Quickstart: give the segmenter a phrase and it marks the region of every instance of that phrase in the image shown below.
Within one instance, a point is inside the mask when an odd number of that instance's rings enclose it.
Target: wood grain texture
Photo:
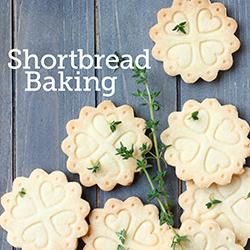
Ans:
[[[34,168],[38,167],[49,171],[60,170],[67,174],[69,181],[79,181],[78,176],[69,173],[66,167],[66,157],[61,150],[60,146],[61,142],[66,136],[65,126],[68,121],[78,117],[81,107],[88,105],[94,106],[104,99],[101,92],[64,92],[48,93],[41,91],[32,93],[24,91],[26,80],[24,70],[10,71],[7,66],[7,54],[13,42],[13,46],[20,49],[26,48],[40,57],[44,54],[50,53],[54,55],[66,53],[81,48],[87,53],[91,54],[98,53],[107,55],[117,51],[135,56],[147,48],[151,49],[153,44],[148,35],[149,28],[156,23],[156,14],[162,7],[170,7],[172,0],[77,0],[13,0],[13,14],[10,0],[0,0],[0,37],[2,38],[0,46],[0,64],[1,68],[0,81],[1,88],[0,97],[0,154],[1,160],[0,195],[11,189],[12,176],[28,176]],[[208,97],[218,98],[222,104],[232,103],[238,107],[241,117],[250,123],[250,81],[249,77],[250,63],[250,51],[249,47],[250,33],[248,28],[250,17],[250,1],[244,0],[220,0],[227,6],[229,15],[235,18],[239,24],[238,35],[242,43],[241,50],[234,55],[235,65],[228,71],[220,73],[218,78],[212,83],[206,83],[202,81],[192,86],[182,82],[180,78],[167,76],[163,70],[162,63],[158,62],[151,58],[152,69],[149,71],[150,87],[161,90],[160,100],[162,108],[158,115],[160,123],[158,134],[168,126],[167,119],[169,113],[181,108],[184,102],[189,99],[203,100]],[[91,76],[95,74],[101,79],[107,75],[117,75],[116,94],[110,98],[116,105],[129,104],[134,108],[137,116],[146,119],[150,118],[146,107],[140,105],[140,101],[131,95],[137,88],[129,70],[118,71],[114,73],[106,67],[99,71],[90,70],[80,72],[85,76]],[[102,207],[107,199],[112,197],[124,200],[130,196],[138,196],[147,204],[147,182],[144,177],[137,174],[133,184],[129,187],[118,186],[111,192],[101,192],[97,187],[85,188],[83,197],[90,202],[92,207]],[[181,191],[181,186],[176,177],[174,168],[167,168],[168,178],[167,188],[174,203],[174,211],[177,226],[180,212],[177,202],[177,198]],[[6,233],[1,229],[0,234],[0,249],[5,250],[13,249],[6,241]],[[56,78],[57,70],[40,70],[42,76],[52,75]],[[68,64],[64,73],[73,76],[75,72]],[[250,244],[245,249],[250,250]],[[81,242],[78,249],[82,249]]]
[[[70,174],[66,167],[66,157],[63,153],[60,146],[62,141],[66,136],[66,131],[65,127],[67,122],[78,117],[81,107],[87,105],[95,105],[95,92],[47,92],[42,91],[36,92],[24,92],[26,77],[21,69],[16,72],[16,138],[16,176],[28,176],[34,168],[42,168],[50,172],[56,170],[60,170],[67,174],[69,181],[80,181],[77,175]],[[15,46],[20,49],[26,48],[40,57],[45,54],[50,53],[54,55],[68,53],[72,50],[76,50],[82,48],[87,53],[94,54],[94,8],[93,1],[83,1],[79,0],[69,1],[31,0],[33,1],[24,0],[26,1],[17,1],[15,6],[16,16],[15,22],[16,30],[15,39],[16,43]],[[95,188],[91,189],[83,188],[83,197],[90,202],[92,207],[95,206],[96,194]],[[40,70],[41,77],[49,75],[53,76],[57,79],[57,69],[51,70],[43,70]],[[65,75],[74,75],[75,73],[68,64],[65,70]],[[82,71],[80,75],[91,76],[95,73],[92,69],[88,71]]]
[[[11,21],[12,14],[11,9],[11,2],[8,0],[4,0],[0,2],[0,35],[1,39],[0,48],[0,84],[1,88],[0,95],[0,119],[1,123],[0,128],[0,159],[1,157],[0,166],[0,196],[1,196],[8,191],[11,185],[12,179],[12,76],[11,71],[8,67],[8,52],[11,47],[12,42]],[[8,250],[12,249],[10,245],[6,242],[7,233],[0,229],[0,249],[4,250]],[[3,210],[1,206],[0,212],[1,214]]]
[[[130,54],[134,57],[139,54],[143,53],[143,49],[151,49],[153,44],[148,35],[149,30],[156,22],[157,11],[171,2],[159,0],[155,1],[148,1],[145,5],[145,1],[139,0],[121,1],[113,0],[111,1],[98,1],[99,5],[99,30],[100,34],[99,43],[100,53],[108,55],[118,51],[122,54]],[[167,126],[166,121],[170,112],[176,109],[177,100],[176,99],[176,79],[165,75],[161,66],[150,56],[152,68],[148,71],[149,77],[149,81],[151,89],[156,89],[161,90],[161,95],[159,99],[163,107],[157,114],[157,118],[160,122],[158,134]],[[129,104],[135,109],[136,115],[145,119],[149,119],[149,115],[148,108],[141,105],[141,101],[138,97],[133,97],[132,94],[140,86],[136,86],[135,79],[131,78],[131,70],[123,70],[114,72],[118,77],[116,88],[116,93],[111,99],[116,105]],[[106,200],[112,197],[119,198],[123,200],[130,196],[137,196],[147,203],[147,195],[149,188],[146,178],[137,174],[134,182],[131,187],[124,187],[118,186],[111,192],[105,193],[101,191],[100,198],[100,206],[103,206]],[[168,168],[168,178],[167,189],[170,195],[170,199],[174,201],[174,211],[177,215],[176,197],[178,196],[178,181],[172,168]],[[112,74],[112,70],[104,69],[99,74],[100,79],[101,77]],[[102,95],[98,95],[98,102],[102,101]]]

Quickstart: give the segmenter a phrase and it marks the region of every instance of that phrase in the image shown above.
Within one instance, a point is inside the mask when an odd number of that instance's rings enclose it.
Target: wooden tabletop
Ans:
[[[28,176],[34,168],[42,168],[50,172],[54,170],[60,170],[67,174],[69,181],[79,181],[78,176],[69,173],[66,167],[66,157],[63,153],[60,146],[62,141],[66,136],[65,126],[68,121],[78,117],[81,107],[88,105],[96,105],[104,99],[102,92],[47,92],[43,91],[33,92],[24,92],[26,77],[23,70],[9,70],[8,65],[8,52],[11,48],[28,49],[39,56],[49,53],[54,54],[63,54],[81,48],[88,54],[111,54],[115,51],[122,53],[128,53],[134,56],[141,53],[145,48],[151,49],[153,44],[148,35],[149,28],[156,23],[156,14],[160,8],[170,6],[172,0],[21,0],[0,0],[0,82],[1,86],[0,101],[0,195],[11,190],[12,180],[17,176]],[[208,97],[216,98],[223,104],[234,104],[238,109],[242,118],[250,122],[250,28],[250,0],[220,0],[226,5],[229,15],[238,21],[239,27],[237,34],[242,43],[242,47],[234,56],[235,65],[228,71],[220,73],[218,78],[212,84],[201,81],[194,85],[188,85],[183,82],[180,77],[171,77],[166,75],[163,70],[162,64],[151,58],[151,64],[152,68],[149,72],[150,83],[153,88],[161,90],[160,101],[163,107],[158,114],[160,121],[159,133],[167,127],[167,118],[170,112],[181,109],[184,102],[189,99],[196,99],[200,101]],[[83,188],[83,197],[90,202],[92,207],[102,207],[106,200],[111,197],[125,199],[130,196],[139,196],[145,203],[148,186],[144,176],[137,175],[131,187],[117,187],[111,192],[102,192],[97,187]],[[146,119],[150,116],[148,112],[132,94],[136,89],[136,85],[130,71],[117,71],[116,94],[110,98],[117,106],[126,103],[133,106],[137,115]],[[170,167],[167,171],[167,189],[174,204],[175,220],[178,227],[181,210],[177,203],[177,199],[184,186],[176,177],[174,169]],[[105,76],[113,73],[108,67],[96,71],[92,69],[80,72],[85,76],[96,76],[100,79]],[[0,249],[5,250],[14,249],[6,242],[6,232],[0,230]],[[40,71],[42,77],[47,75],[56,76],[58,70],[44,70]],[[73,75],[74,71],[69,65],[65,70],[66,74]],[[81,243],[79,249],[83,249]],[[250,249],[250,245],[245,248]]]

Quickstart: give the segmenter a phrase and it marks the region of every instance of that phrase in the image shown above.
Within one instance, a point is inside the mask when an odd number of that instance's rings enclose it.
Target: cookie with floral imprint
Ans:
[[[221,3],[216,2],[212,3],[208,0],[173,0],[172,7],[161,9],[158,14],[158,22],[150,31],[150,37],[155,43],[152,52],[153,57],[158,60],[163,62],[166,73],[172,76],[181,75],[182,79],[187,83],[194,83],[200,78],[209,82],[214,80],[217,76],[220,70],[227,70],[233,66],[233,59],[232,54],[240,48],[240,41],[235,35],[237,28],[237,22],[232,18],[227,16],[227,12],[225,6]]]
[[[131,197],[124,201],[116,199],[109,199],[103,208],[96,209],[91,212],[89,218],[90,222],[90,226],[88,234],[83,239],[86,245],[83,249],[86,250],[120,250],[124,249],[135,250],[157,250],[168,249],[168,242],[166,236],[167,231],[169,230],[166,224],[160,226],[159,211],[155,205],[146,205],[144,206],[140,199],[136,197]]]
[[[170,230],[166,233],[166,237],[168,240],[168,248],[165,248],[165,250],[245,250],[242,246],[236,243],[234,233],[229,229],[221,229],[219,225],[215,221],[211,220],[207,220],[201,223],[196,222],[195,220],[190,219],[183,222],[179,230],[178,231],[178,235],[185,235],[185,240],[183,240],[181,244],[178,244],[178,237],[173,234]]]
[[[71,172],[79,174],[81,183],[85,186],[92,186],[97,184],[103,191],[110,191],[118,184],[126,186],[131,184],[137,171],[137,164],[136,159],[141,159],[141,152],[140,148],[145,144],[149,149],[151,146],[151,140],[145,134],[145,130],[146,124],[144,119],[135,117],[132,106],[124,105],[117,107],[110,101],[104,101],[96,107],[85,107],[81,110],[79,119],[68,121],[67,128],[68,137],[62,143],[62,151],[68,156],[67,167]],[[128,148],[133,156],[125,161],[121,155],[118,155],[117,150],[124,147]]]
[[[184,211],[181,217],[182,222],[191,218],[201,222],[207,219],[211,219],[215,221],[223,228],[230,228],[235,233],[236,237],[237,243],[245,247],[250,236],[250,168],[246,167],[245,172],[241,175],[235,175],[229,185],[221,186],[214,184],[208,188],[199,188],[191,181],[187,181],[187,189],[179,198],[179,203],[183,210]]]
[[[88,225],[85,219],[89,213],[90,209],[89,203],[81,198],[82,190],[80,184],[73,182],[68,182],[65,174],[59,171],[55,171],[50,174],[41,169],[36,169],[31,174],[29,178],[21,177],[17,177],[14,181],[12,191],[4,195],[1,199],[1,203],[4,208],[4,212],[0,218],[0,225],[8,232],[7,240],[12,246],[26,250],[59,250],[63,249],[68,250],[76,249],[78,239],[86,234],[88,230]]]
[[[168,164],[175,167],[178,178],[185,181],[189,180],[193,180],[198,187],[208,187],[214,183],[221,185],[230,184],[233,174],[242,174],[244,171],[243,167],[246,161],[246,158],[250,156],[250,142],[248,135],[250,130],[249,125],[245,120],[239,118],[236,107],[232,105],[222,105],[215,99],[205,99],[202,103],[191,99],[184,104],[182,111],[171,113],[168,119],[169,127],[161,135],[161,139],[164,144],[168,146],[164,156]]]

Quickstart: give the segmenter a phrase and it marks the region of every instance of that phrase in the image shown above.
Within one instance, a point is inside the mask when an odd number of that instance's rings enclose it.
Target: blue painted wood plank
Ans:
[[[159,0],[153,1],[136,0],[124,1],[110,0],[112,1],[98,1],[99,5],[99,35],[100,33],[99,43],[100,53],[108,55],[118,51],[124,54],[128,53],[135,56],[143,52],[143,49],[150,49],[150,53],[153,43],[150,39],[148,34],[151,27],[157,22],[156,17],[157,12],[171,2]],[[170,112],[176,109],[176,79],[168,77],[164,74],[161,64],[152,59],[150,55],[152,69],[148,70],[150,87],[156,89],[161,90],[160,102],[163,106],[157,117],[161,122],[159,128],[158,135],[167,125],[167,118]],[[118,77],[116,88],[116,92],[114,96],[110,98],[116,105],[129,104],[135,109],[136,115],[145,119],[149,119],[149,113],[146,107],[140,105],[141,101],[131,95],[137,88],[135,81],[131,76],[131,71],[127,70],[115,72]],[[137,174],[132,186],[126,187],[117,186],[112,192],[101,192],[100,197],[100,206],[102,206],[108,198],[115,197],[123,200],[131,196],[138,196],[147,204],[147,193],[149,190],[146,178]],[[178,196],[178,181],[174,173],[173,168],[168,168],[168,178],[167,188],[171,198],[175,203],[174,212],[177,213],[176,201]],[[112,70],[104,68],[99,74],[100,79],[106,75],[112,74]],[[102,94],[98,94],[98,103],[103,100]]]
[[[67,122],[78,117],[81,107],[87,105],[95,105],[95,92],[47,92],[43,91],[35,92],[25,92],[26,77],[23,70],[19,69],[16,73],[16,166],[16,176],[28,176],[34,168],[42,168],[50,172],[56,170],[60,170],[65,173],[70,181],[79,181],[78,175],[70,174],[66,167],[66,157],[61,149],[61,142],[66,136],[66,131],[65,127]],[[68,53],[72,50],[83,49],[85,53],[94,54],[94,5],[92,0],[56,1],[25,0],[16,2],[15,13],[16,18],[15,23],[16,30],[15,39],[15,47],[20,49],[25,48],[36,54],[41,58],[44,54],[51,54],[55,55]],[[90,202],[92,207],[95,207],[96,193],[95,188],[83,188],[83,197]],[[58,81],[57,69],[50,70],[40,69],[41,77],[48,76],[54,76]],[[76,72],[67,63],[65,71],[65,75],[73,76]],[[90,76],[94,75],[94,70],[81,71],[81,76]],[[80,245],[78,249],[82,249]]]
[[[0,197],[9,190],[12,182],[12,76],[11,71],[8,67],[8,51],[10,50],[12,41],[11,22],[11,2],[8,0],[3,0],[0,4],[0,35],[1,39],[0,48],[0,67],[1,71],[0,76],[0,84],[1,88],[0,95],[0,120],[1,124],[0,129],[0,159],[1,157],[0,166]],[[4,250],[8,250],[12,249],[10,245],[6,242],[6,235],[7,237],[6,231],[0,230],[0,249]],[[0,213],[4,212],[1,206]]]

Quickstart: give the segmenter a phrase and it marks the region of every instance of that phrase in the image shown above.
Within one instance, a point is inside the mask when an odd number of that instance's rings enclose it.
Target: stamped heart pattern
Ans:
[[[37,222],[39,223],[36,223],[27,227],[23,232],[22,237],[24,241],[30,244],[31,243],[33,243],[36,247],[40,249],[45,247],[48,243],[48,233],[46,229],[42,223],[41,222]]]
[[[240,180],[239,176],[234,176],[234,178],[233,182],[230,183],[230,185],[220,186],[216,186],[216,190],[222,197],[227,198],[228,198],[240,191],[241,183],[241,178]]]
[[[192,237],[191,242],[193,242],[189,244],[192,244],[193,249],[200,249],[202,250],[207,248],[208,240],[205,234],[201,232],[196,234]]]
[[[219,168],[227,168],[231,163],[230,158],[223,152],[217,149],[213,148],[209,148],[205,159],[205,169],[207,172],[208,173],[213,173],[217,172]]]
[[[239,134],[237,133],[236,128],[233,121],[228,119],[226,119],[220,124],[219,124],[215,132],[215,139],[221,142],[228,144],[236,144],[239,142],[240,138]]]
[[[220,55],[223,54],[224,50],[224,48],[223,44],[219,41],[213,40],[215,41],[209,40],[211,41],[207,41],[201,42],[200,49],[200,53],[204,63],[207,65],[213,65],[217,62]]]
[[[157,245],[158,241],[159,241],[158,238],[154,233],[154,226],[152,222],[148,221],[144,221],[136,230],[134,236],[134,240],[141,244],[142,245],[149,246],[153,246]]]
[[[18,219],[25,218],[29,217],[35,214],[36,213],[36,209],[35,205],[30,197],[28,195],[22,198],[18,196],[16,200],[17,202],[16,206],[13,208],[12,213],[13,217]]]
[[[232,210],[235,216],[241,221],[245,223],[250,223],[250,218],[249,214],[250,208],[250,203],[249,199],[245,199],[245,197],[244,197],[235,202],[232,207]]]
[[[215,31],[219,29],[222,25],[222,23],[219,17],[212,16],[212,13],[207,9],[202,9],[198,15],[198,28],[199,32],[203,33],[207,33]]]
[[[83,159],[91,155],[98,147],[97,143],[95,141],[91,136],[86,134],[87,133],[81,133],[77,135],[76,134],[75,141],[77,147],[75,153],[76,157],[79,159]]]
[[[106,152],[100,159],[99,161],[102,167],[98,172],[97,174],[103,176],[109,176],[113,177],[119,175],[120,171],[119,163],[114,159],[116,158],[109,156]]]
[[[203,109],[198,109],[200,110],[194,110],[200,112],[198,113],[199,119],[194,121],[191,117],[191,113],[185,116],[184,121],[185,124],[187,128],[188,128],[192,131],[199,133],[205,133],[207,130],[209,125],[210,119],[209,115],[207,111]]]
[[[107,120],[104,115],[99,114],[97,115],[93,118],[93,125],[95,129],[101,136],[106,138],[107,137],[111,135],[112,131],[110,129],[109,124]]]
[[[188,35],[189,31],[189,24],[186,17],[185,17],[184,13],[180,12],[176,12],[173,16],[172,21],[168,22],[165,26],[165,30],[166,34],[170,34],[174,36],[179,36],[183,35],[182,33],[178,33],[172,30],[174,29],[176,25],[181,23],[186,22],[185,29],[185,30]]]
[[[179,138],[175,141],[174,145],[176,149],[179,153],[179,157],[181,161],[181,162],[186,163],[191,162],[196,156],[199,152],[199,147],[200,149],[199,142],[198,144],[195,140],[188,138]]]
[[[72,225],[76,222],[76,218],[75,214],[71,211],[62,211],[55,214],[51,217],[51,221],[55,231],[59,234],[58,235],[66,237],[70,235],[72,231],[71,225]]]
[[[48,182],[46,182],[42,184],[40,188],[41,199],[45,206],[47,207],[51,207],[59,204],[65,197],[65,193],[64,189],[60,186],[53,186],[52,183]]]
[[[122,142],[124,146],[129,147],[134,144],[136,143],[137,139],[137,135],[134,133],[136,132],[128,131],[124,133],[116,140],[115,144],[114,142],[115,148],[119,148],[120,147],[120,143]]]
[[[177,61],[178,65],[183,68],[185,68],[189,67],[192,62],[192,46],[188,43],[181,43],[173,46],[168,50],[167,54],[169,59]]]
[[[131,221],[131,216],[129,212],[130,211],[125,210],[121,210],[117,215],[113,214],[110,214],[106,216],[105,221],[106,226],[114,232],[119,232],[119,231],[124,229],[127,230]]]

